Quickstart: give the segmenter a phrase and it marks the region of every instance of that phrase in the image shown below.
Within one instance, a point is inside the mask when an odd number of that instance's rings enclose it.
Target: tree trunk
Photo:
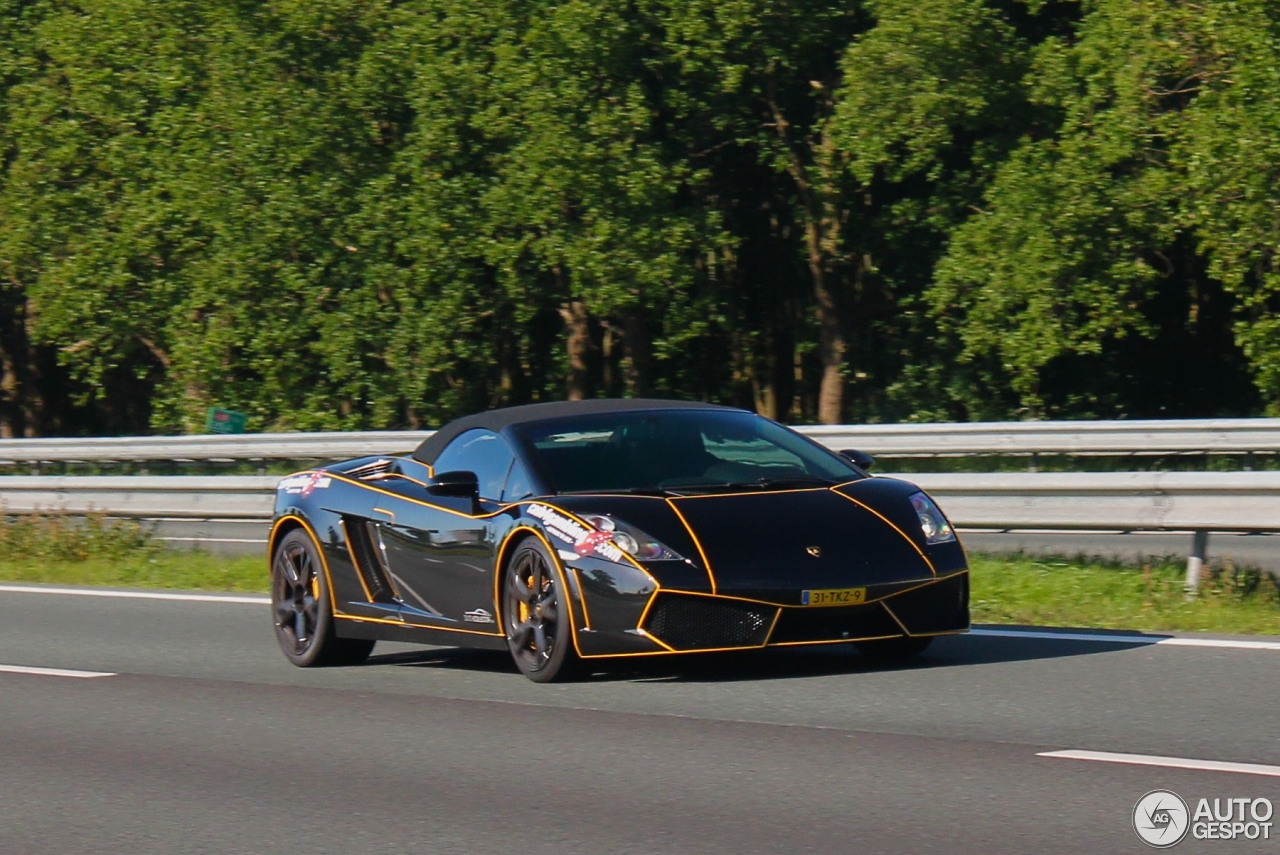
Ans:
[[[651,393],[650,376],[651,341],[647,321],[641,310],[633,308],[626,311],[623,316],[624,380],[627,393],[633,397],[644,397]]]
[[[823,366],[818,402],[818,421],[823,424],[839,424],[843,418],[844,388],[843,370],[847,346],[841,309],[836,290],[840,283],[843,264],[841,249],[843,217],[843,201],[841,189],[841,164],[828,130],[824,129],[815,148],[812,143],[806,143],[813,166],[809,166],[797,143],[789,137],[789,124],[771,93],[769,103],[774,119],[774,126],[788,152],[787,169],[797,188],[804,228],[807,261],[813,285],[819,331],[819,351]]]
[[[20,426],[22,436],[33,437],[46,433],[47,410],[45,396],[46,379],[35,344],[34,320],[35,316],[29,299],[22,298],[17,302],[19,315],[12,327],[11,356],[13,360],[15,429]]]
[[[569,365],[568,388],[568,399],[574,401],[586,399],[589,395],[588,354],[591,345],[589,323],[589,316],[585,303],[579,300],[570,300],[559,308],[566,327],[566,351]]]
[[[0,438],[13,438],[19,435],[21,428],[18,417],[18,382],[16,366],[5,336],[0,335]]]
[[[817,303],[817,317],[819,325],[819,351],[823,366],[818,403],[818,419],[821,424],[840,424],[843,417],[844,383],[843,369],[846,350],[846,344],[838,307],[833,295],[826,284],[825,271],[811,267],[814,277],[815,295]]]

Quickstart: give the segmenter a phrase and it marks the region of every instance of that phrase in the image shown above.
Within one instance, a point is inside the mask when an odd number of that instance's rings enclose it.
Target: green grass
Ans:
[[[167,550],[155,550],[148,553],[73,561],[31,558],[22,560],[0,560],[0,581],[55,584],[74,586],[106,586],[111,587],[200,591],[266,592],[268,588],[267,564],[264,556],[221,557],[199,552],[183,552]]]
[[[1098,561],[971,555],[972,581],[971,606],[974,623],[1012,624],[1163,631],[1176,630],[1242,634],[1280,635],[1280,592],[1272,576],[1255,570],[1221,567],[1208,572],[1198,596],[1188,602],[1182,587],[1184,567],[1168,563],[1136,568]],[[265,592],[268,588],[266,557],[256,555],[233,558],[166,549],[137,524],[107,521],[100,517],[73,519],[57,513],[0,520],[0,582],[15,582],[187,590]]]
[[[92,586],[225,591],[267,591],[268,583],[265,555],[226,558],[203,553],[167,549],[136,522],[109,522],[99,514],[77,519],[58,512],[0,520],[0,581]]]
[[[971,555],[971,610],[974,623],[983,623],[1167,631],[1202,631],[1229,634],[1280,634],[1280,593],[1272,576],[1250,569],[1218,568],[1207,574],[1198,595],[1188,602],[1183,589],[1185,567],[1165,564],[1136,568],[1095,561]]]

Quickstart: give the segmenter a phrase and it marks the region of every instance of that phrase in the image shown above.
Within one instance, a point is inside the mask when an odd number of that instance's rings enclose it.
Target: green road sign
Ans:
[[[244,433],[248,415],[240,412],[211,407],[207,410],[206,431],[210,433],[227,434],[237,434]]]

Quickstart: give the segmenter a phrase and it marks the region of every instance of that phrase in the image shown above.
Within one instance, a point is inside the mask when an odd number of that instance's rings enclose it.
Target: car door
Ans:
[[[504,485],[516,458],[506,440],[492,431],[477,429],[460,434],[437,456],[433,472],[470,471],[476,473],[481,496],[480,507],[473,507],[470,500],[427,497],[433,507],[416,502],[388,500],[374,510],[386,518],[379,521],[380,545],[406,622],[434,626],[445,624],[472,630],[497,632],[492,569],[502,523],[488,514],[500,506]]]

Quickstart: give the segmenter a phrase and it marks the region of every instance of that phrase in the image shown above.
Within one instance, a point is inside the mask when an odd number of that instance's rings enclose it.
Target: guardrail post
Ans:
[[[1185,588],[1188,597],[1192,597],[1198,592],[1202,567],[1206,556],[1208,537],[1208,531],[1198,530],[1193,533],[1192,552],[1187,561]]]

